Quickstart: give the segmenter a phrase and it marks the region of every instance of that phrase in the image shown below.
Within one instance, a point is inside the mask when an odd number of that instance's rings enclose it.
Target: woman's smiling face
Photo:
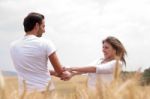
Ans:
[[[103,49],[102,47],[104,56],[105,59],[111,59],[115,57],[116,53],[115,49],[112,47],[110,43],[106,42],[103,43]]]

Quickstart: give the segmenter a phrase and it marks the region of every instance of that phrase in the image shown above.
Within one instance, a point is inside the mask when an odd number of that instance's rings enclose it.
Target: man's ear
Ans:
[[[36,23],[35,25],[35,29],[39,29],[39,23]]]

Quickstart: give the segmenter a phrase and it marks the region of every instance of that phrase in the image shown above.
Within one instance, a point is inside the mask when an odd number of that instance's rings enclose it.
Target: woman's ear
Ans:
[[[116,57],[117,53],[117,52],[114,48],[113,53]]]

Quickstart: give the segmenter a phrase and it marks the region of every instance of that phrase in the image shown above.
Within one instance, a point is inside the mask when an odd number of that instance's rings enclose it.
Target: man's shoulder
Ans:
[[[13,46],[20,42],[21,39],[19,39],[21,38],[17,39],[11,42],[10,45],[11,46]]]
[[[41,37],[40,40],[42,43],[47,44],[52,44],[53,42],[49,39]]]
[[[40,37],[40,41],[41,40],[45,42],[51,42],[51,40],[47,38],[43,37]]]

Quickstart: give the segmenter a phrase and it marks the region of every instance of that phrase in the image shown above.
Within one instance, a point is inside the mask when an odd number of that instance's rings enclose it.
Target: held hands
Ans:
[[[50,71],[50,74],[54,76],[58,77],[62,80],[66,81],[71,79],[74,75],[74,72],[70,69],[72,68],[67,68],[63,67],[63,73],[60,75],[59,75],[54,71]]]
[[[70,79],[78,73],[75,71],[74,72],[72,68],[67,68],[63,67],[63,71],[64,70],[62,77],[61,75],[61,80],[64,80],[65,81]]]
[[[72,73],[68,71],[65,70],[60,77],[60,79],[66,81],[71,79],[72,75]]]

